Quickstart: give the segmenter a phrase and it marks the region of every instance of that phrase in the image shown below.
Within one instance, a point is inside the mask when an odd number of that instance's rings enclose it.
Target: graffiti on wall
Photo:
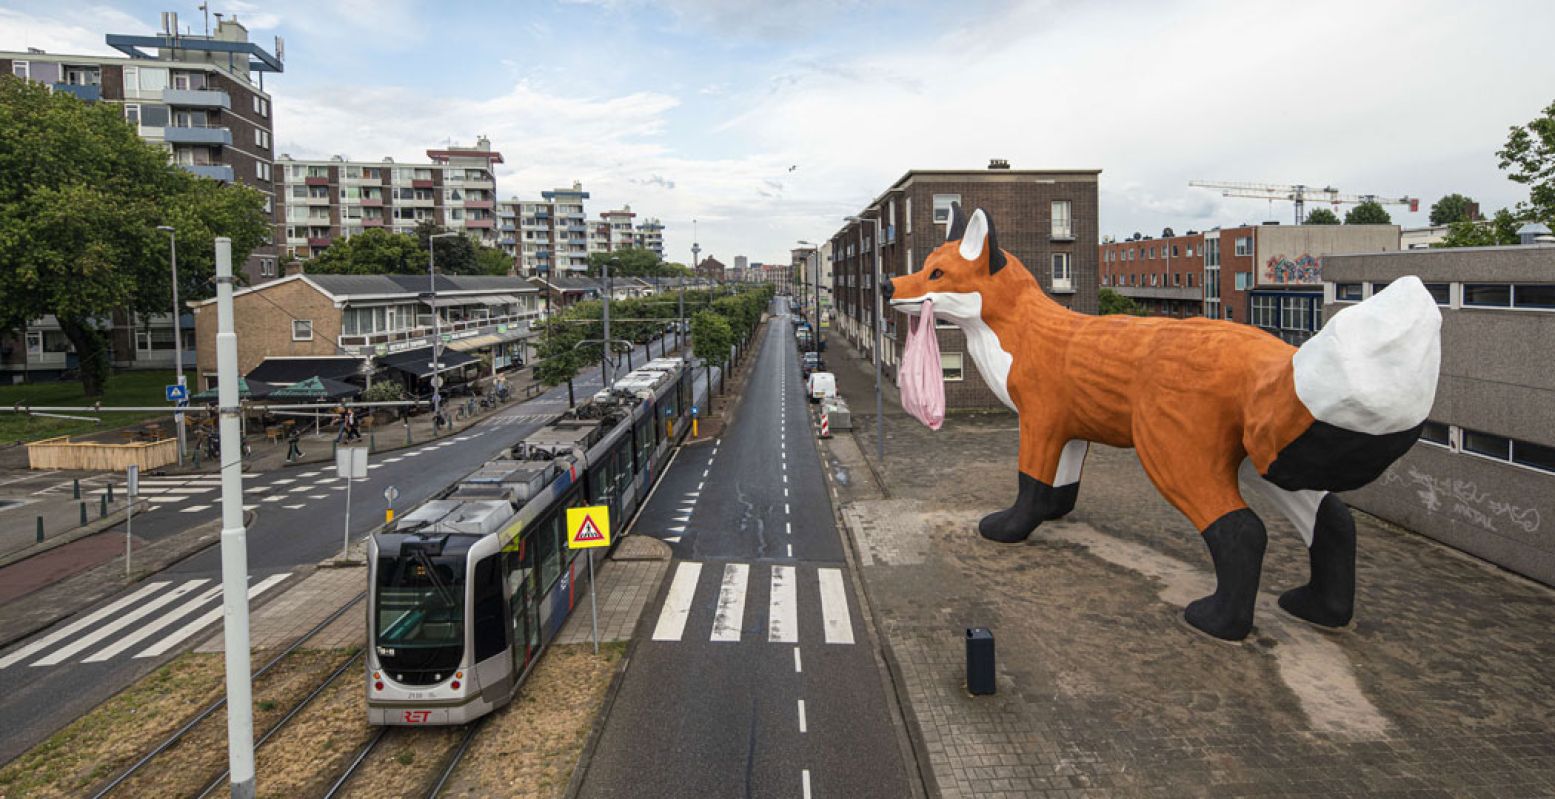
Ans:
[[[1433,475],[1410,465],[1407,475],[1398,474],[1396,463],[1386,471],[1382,478],[1382,486],[1398,484],[1413,489],[1420,504],[1428,511],[1452,516],[1491,532],[1501,532],[1498,524],[1505,524],[1528,533],[1538,532],[1542,522],[1538,507],[1526,507],[1494,497],[1489,491],[1480,490],[1475,482]]]
[[[1264,284],[1289,285],[1314,285],[1322,283],[1322,258],[1305,253],[1293,260],[1285,255],[1277,255],[1270,258],[1265,263],[1260,282]]]

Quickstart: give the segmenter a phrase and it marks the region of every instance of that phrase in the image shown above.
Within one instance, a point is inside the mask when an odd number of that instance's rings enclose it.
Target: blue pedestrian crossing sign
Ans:
[[[698,416],[699,412],[699,407],[694,404],[691,407],[691,414],[693,417]]]
[[[165,386],[165,391],[166,401],[171,402],[185,402],[188,398],[188,390],[186,385],[173,384]]]

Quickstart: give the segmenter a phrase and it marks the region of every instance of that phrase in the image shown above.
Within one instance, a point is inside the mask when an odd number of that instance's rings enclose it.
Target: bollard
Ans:
[[[113,483],[109,482],[107,485],[106,497],[108,502],[111,503],[114,501],[113,488]]]
[[[339,442],[335,441],[336,442],[332,442],[332,454],[331,459],[334,460],[337,455],[338,446]]]
[[[44,543],[44,520],[41,515],[36,518],[36,543]]]
[[[78,500],[81,498],[80,481],[78,478],[73,480],[73,498]]]
[[[376,446],[375,431],[370,431],[369,438],[369,453],[376,453]]]
[[[995,641],[990,629],[978,627],[966,629],[966,685],[968,692],[974,695],[990,695],[996,693],[995,670]]]
[[[404,423],[405,427],[405,435],[406,439],[405,442],[406,446],[410,446],[412,443],[412,435],[409,417],[407,416]]]
[[[80,526],[84,526],[88,524],[88,515],[86,503],[82,501],[79,505]]]
[[[829,423],[829,416],[824,410],[820,417],[820,438],[825,439],[831,438]]]
[[[105,518],[108,512],[108,502],[106,494],[100,497],[99,519]]]

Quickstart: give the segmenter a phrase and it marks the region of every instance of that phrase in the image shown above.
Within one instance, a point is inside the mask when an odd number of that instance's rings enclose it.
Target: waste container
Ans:
[[[994,694],[996,690],[995,677],[995,641],[990,629],[978,627],[966,629],[966,683],[968,691],[974,695]]]

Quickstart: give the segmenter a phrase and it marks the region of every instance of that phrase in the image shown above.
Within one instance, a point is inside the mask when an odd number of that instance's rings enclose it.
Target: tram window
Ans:
[[[620,496],[630,482],[634,473],[632,453],[632,448],[629,441],[624,438],[617,445],[612,454],[617,486],[616,495]]]
[[[531,544],[535,551],[535,558],[540,571],[539,594],[544,594],[556,580],[560,572],[560,549],[557,538],[562,522],[560,513],[553,513],[550,517],[536,525]]]
[[[507,647],[506,625],[503,609],[503,584],[499,562],[499,555],[494,554],[476,562],[474,574],[474,593],[472,606],[475,661],[479,662],[499,654]]]
[[[638,451],[637,464],[644,465],[650,463],[651,456],[656,442],[654,432],[655,425],[653,419],[646,417],[636,425],[636,439]]]
[[[589,496],[597,503],[608,503],[615,495],[613,482],[613,458],[607,457],[590,467],[589,482]]]
[[[462,557],[432,557],[407,554],[400,557],[384,557],[379,561],[374,613],[377,653],[386,669],[395,675],[395,679],[411,684],[429,684],[440,679],[458,664],[463,650],[464,564]]]

